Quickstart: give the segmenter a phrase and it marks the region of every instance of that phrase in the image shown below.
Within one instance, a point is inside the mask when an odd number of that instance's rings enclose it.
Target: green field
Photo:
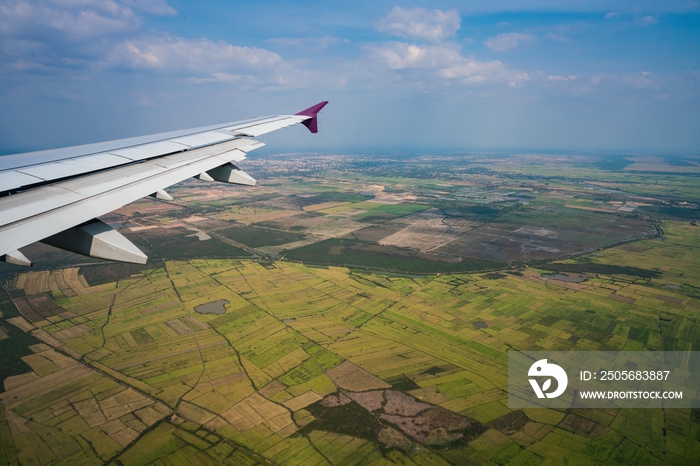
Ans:
[[[281,252],[290,260],[325,264],[373,267],[396,271],[422,274],[429,273],[461,272],[475,270],[484,270],[503,267],[505,264],[491,261],[467,259],[456,262],[447,262],[418,256],[415,252],[405,248],[389,247],[382,247],[374,244],[347,238],[333,238],[292,250]]]
[[[275,173],[275,160],[258,162],[264,183],[252,190],[227,187],[208,199],[201,184],[191,181],[170,190],[181,202],[169,204],[143,200],[114,213],[109,221],[126,225],[122,231],[151,256],[147,266],[96,263],[39,245],[26,248],[38,267],[26,270],[0,265],[4,287],[0,292],[0,464],[171,465],[483,465],[692,464],[700,455],[700,409],[509,409],[507,402],[507,352],[513,350],[608,351],[694,350],[700,345],[700,237],[697,177],[669,173],[622,172],[629,163],[608,164],[602,159],[559,156],[557,163],[542,155],[497,157],[476,154],[439,159],[373,160],[356,169],[323,162]],[[197,306],[222,300],[228,301],[223,314],[198,314]]]
[[[76,317],[34,322],[33,335],[50,343],[26,361],[40,377],[5,393],[19,398],[5,407],[0,427],[6,458],[18,458],[22,464],[79,461],[91,465],[114,459],[126,464],[145,464],[156,460],[169,464],[257,464],[269,460],[278,464],[554,464],[680,464],[700,451],[700,416],[693,410],[509,410],[506,398],[506,350],[688,350],[700,344],[700,326],[695,322],[700,302],[695,286],[700,280],[696,262],[700,236],[696,227],[666,221],[664,241],[656,239],[624,245],[547,268],[566,271],[579,264],[587,279],[580,283],[545,281],[538,270],[527,268],[517,273],[432,275],[414,278],[337,268],[312,268],[284,261],[265,266],[253,261],[208,260],[168,261],[161,267],[96,287],[52,292],[56,303]],[[332,372],[345,360],[413,397],[481,425],[475,438],[438,447],[423,446],[409,438],[403,447],[387,447],[374,432],[356,434],[319,417],[318,401],[341,390]],[[98,412],[109,418],[109,406],[98,393],[120,393],[133,386],[141,402],[113,419],[125,428],[96,421],[79,408],[60,416],[61,406],[96,396]],[[86,383],[62,382],[49,395],[33,396],[35,385],[80,367]],[[53,342],[57,352],[73,363],[47,358],[52,340],[45,337],[85,324],[89,331]],[[224,298],[231,302],[224,315],[196,314],[195,305]],[[371,423],[375,417],[358,407],[344,415]],[[99,435],[113,444],[100,450],[84,450],[80,445],[97,442]],[[145,405],[160,407],[147,429]],[[36,272],[29,272],[10,285],[28,284]],[[22,429],[10,426],[9,417],[25,419]],[[631,303],[609,299],[610,294],[632,298]]]

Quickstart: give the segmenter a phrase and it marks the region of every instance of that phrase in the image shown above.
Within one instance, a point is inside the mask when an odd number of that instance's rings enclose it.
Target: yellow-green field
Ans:
[[[19,274],[7,285],[22,314],[7,321],[41,340],[24,359],[33,372],[7,378],[0,399],[0,464],[253,464],[312,465],[389,464],[446,465],[473,464],[686,464],[692,458],[700,458],[700,410],[529,410],[514,413],[507,407],[506,352],[510,350],[692,350],[700,343],[699,231],[686,223],[664,223],[665,238],[632,243],[566,262],[638,267],[657,272],[653,277],[588,273],[581,283],[542,278],[543,271],[532,269],[495,273],[414,277],[354,271],[339,267],[317,268],[294,263],[217,260],[166,261],[164,267],[112,283],[89,287],[77,269]],[[459,414],[480,427],[471,438],[439,444],[422,443],[392,428],[375,437],[326,428],[313,414],[330,394],[384,390],[392,386],[419,401]],[[195,313],[197,305],[227,299],[225,315]]]

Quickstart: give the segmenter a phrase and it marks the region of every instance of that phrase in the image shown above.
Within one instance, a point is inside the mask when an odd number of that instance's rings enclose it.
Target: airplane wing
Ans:
[[[173,200],[164,189],[189,178],[254,186],[256,181],[234,164],[246,159],[246,153],[265,145],[252,138],[299,123],[304,124],[313,133],[317,133],[317,113],[328,103],[324,101],[294,115],[278,115],[160,134],[67,148],[4,156],[0,157],[0,260],[17,265],[32,265],[19,249],[36,242],[42,242],[73,252],[102,259],[145,264],[148,257],[127,239],[97,218],[147,195],[164,200]]]

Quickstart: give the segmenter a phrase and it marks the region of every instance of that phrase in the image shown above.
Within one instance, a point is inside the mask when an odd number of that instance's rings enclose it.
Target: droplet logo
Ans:
[[[528,372],[528,377],[547,377],[541,387],[537,379],[530,378],[529,381],[535,393],[538,398],[555,398],[561,395],[565,390],[568,384],[568,378],[565,371],[561,367],[556,364],[548,363],[546,358],[535,362],[530,368]],[[551,388],[552,382],[552,378],[557,381],[556,389],[550,393],[547,391]]]

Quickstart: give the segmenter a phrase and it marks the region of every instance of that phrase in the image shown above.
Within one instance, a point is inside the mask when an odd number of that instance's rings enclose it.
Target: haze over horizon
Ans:
[[[700,146],[700,4],[695,1],[532,1],[525,7],[512,1],[478,2],[305,2],[265,1],[252,3],[211,1],[204,4],[161,0],[42,0],[36,1],[6,0],[0,7],[0,154],[74,145],[274,114],[294,113],[321,100],[331,101],[320,117],[320,134],[312,136],[300,127],[261,138],[276,151],[410,148],[418,150],[558,150],[607,151],[698,155]]]

